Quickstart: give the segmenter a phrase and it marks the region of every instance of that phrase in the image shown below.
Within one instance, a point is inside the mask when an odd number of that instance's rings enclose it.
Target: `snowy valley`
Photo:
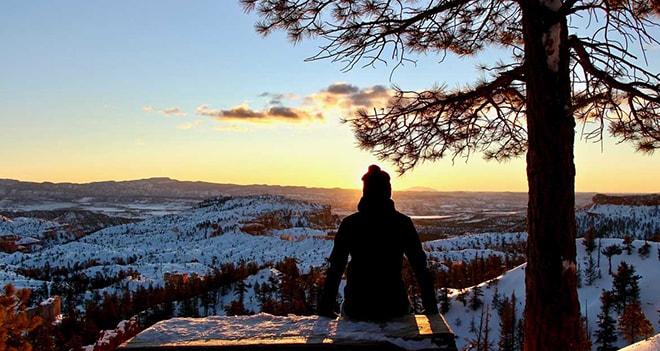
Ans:
[[[137,192],[121,201],[96,194],[67,198],[49,196],[49,209],[42,208],[34,197],[28,205],[3,187],[0,211],[0,282],[32,290],[31,304],[37,304],[53,296],[61,296],[61,312],[48,332],[61,338],[59,342],[69,348],[94,344],[100,330],[114,329],[118,322],[136,316],[142,329],[160,320],[175,317],[197,317],[260,313],[314,315],[333,236],[342,217],[351,212],[357,195],[352,191],[299,189],[284,197],[280,188],[253,194],[265,188],[236,190],[224,196],[205,187],[195,196],[185,193],[151,195]],[[517,350],[520,345],[518,327],[524,307],[525,194],[411,192],[397,195],[397,208],[414,217],[436,279],[441,308],[455,335],[459,349]],[[577,212],[578,234],[589,236],[595,233],[592,244],[577,239],[580,304],[586,330],[596,351],[596,333],[602,329],[602,291],[612,291],[617,296],[638,286],[639,307],[656,332],[660,331],[660,286],[654,279],[660,264],[660,247],[656,239],[660,231],[660,205],[655,198],[638,204],[616,197],[590,199],[593,194],[582,194]],[[632,343],[615,326],[613,346],[620,348]],[[614,305],[608,313],[615,321],[624,314],[624,305]],[[607,247],[620,247],[619,253],[603,254]],[[657,340],[646,341],[651,350],[657,350]],[[177,200],[176,194],[189,196],[184,200]],[[622,282],[624,273],[633,280]]]

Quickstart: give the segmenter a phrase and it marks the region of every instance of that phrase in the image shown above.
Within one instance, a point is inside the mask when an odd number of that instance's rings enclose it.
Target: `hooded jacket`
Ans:
[[[339,285],[350,255],[351,259],[346,270],[346,285],[344,291],[343,313],[349,318],[367,320],[382,320],[410,313],[410,306],[406,289],[402,277],[402,267],[405,254],[415,274],[421,292],[423,305],[426,314],[438,313],[437,305],[432,278],[426,264],[426,256],[411,218],[396,211],[393,200],[387,199],[370,199],[363,197],[358,206],[358,212],[346,217],[340,225],[329,260],[330,265],[326,277],[319,315],[333,316]]]

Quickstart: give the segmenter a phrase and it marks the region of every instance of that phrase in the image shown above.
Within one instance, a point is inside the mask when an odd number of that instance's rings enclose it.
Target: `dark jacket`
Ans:
[[[350,254],[351,258],[347,271],[347,281],[344,293],[344,313],[351,318],[370,320],[382,320],[410,313],[410,307],[406,289],[402,277],[402,267],[404,253],[414,272],[419,285],[426,314],[438,313],[432,278],[426,264],[426,257],[419,238],[411,219],[395,210],[394,204],[391,199],[374,201],[362,198],[358,206],[358,212],[346,217],[342,222],[336,235],[332,252],[329,259],[330,266],[327,273],[319,314],[327,316],[333,316],[338,288]]]

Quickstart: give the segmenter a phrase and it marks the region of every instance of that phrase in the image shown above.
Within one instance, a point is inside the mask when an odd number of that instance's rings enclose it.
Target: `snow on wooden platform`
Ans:
[[[250,349],[271,350],[308,349],[336,350],[349,349],[372,350],[456,350],[453,333],[441,315],[426,316],[422,315],[412,315],[381,323],[377,323],[328,318],[316,316],[277,316],[261,313],[253,316],[214,316],[203,318],[176,318],[160,322],[145,330],[117,349],[125,351],[173,350],[246,350]]]

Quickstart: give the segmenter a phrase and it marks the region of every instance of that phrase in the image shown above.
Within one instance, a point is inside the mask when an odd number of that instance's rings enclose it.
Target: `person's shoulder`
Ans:
[[[361,216],[360,212],[355,212],[343,218],[342,223],[351,223],[356,221],[360,219],[361,217]]]
[[[412,221],[411,217],[402,213],[398,211],[394,211],[394,214],[395,218],[396,218],[403,221],[408,221],[412,222]]]

